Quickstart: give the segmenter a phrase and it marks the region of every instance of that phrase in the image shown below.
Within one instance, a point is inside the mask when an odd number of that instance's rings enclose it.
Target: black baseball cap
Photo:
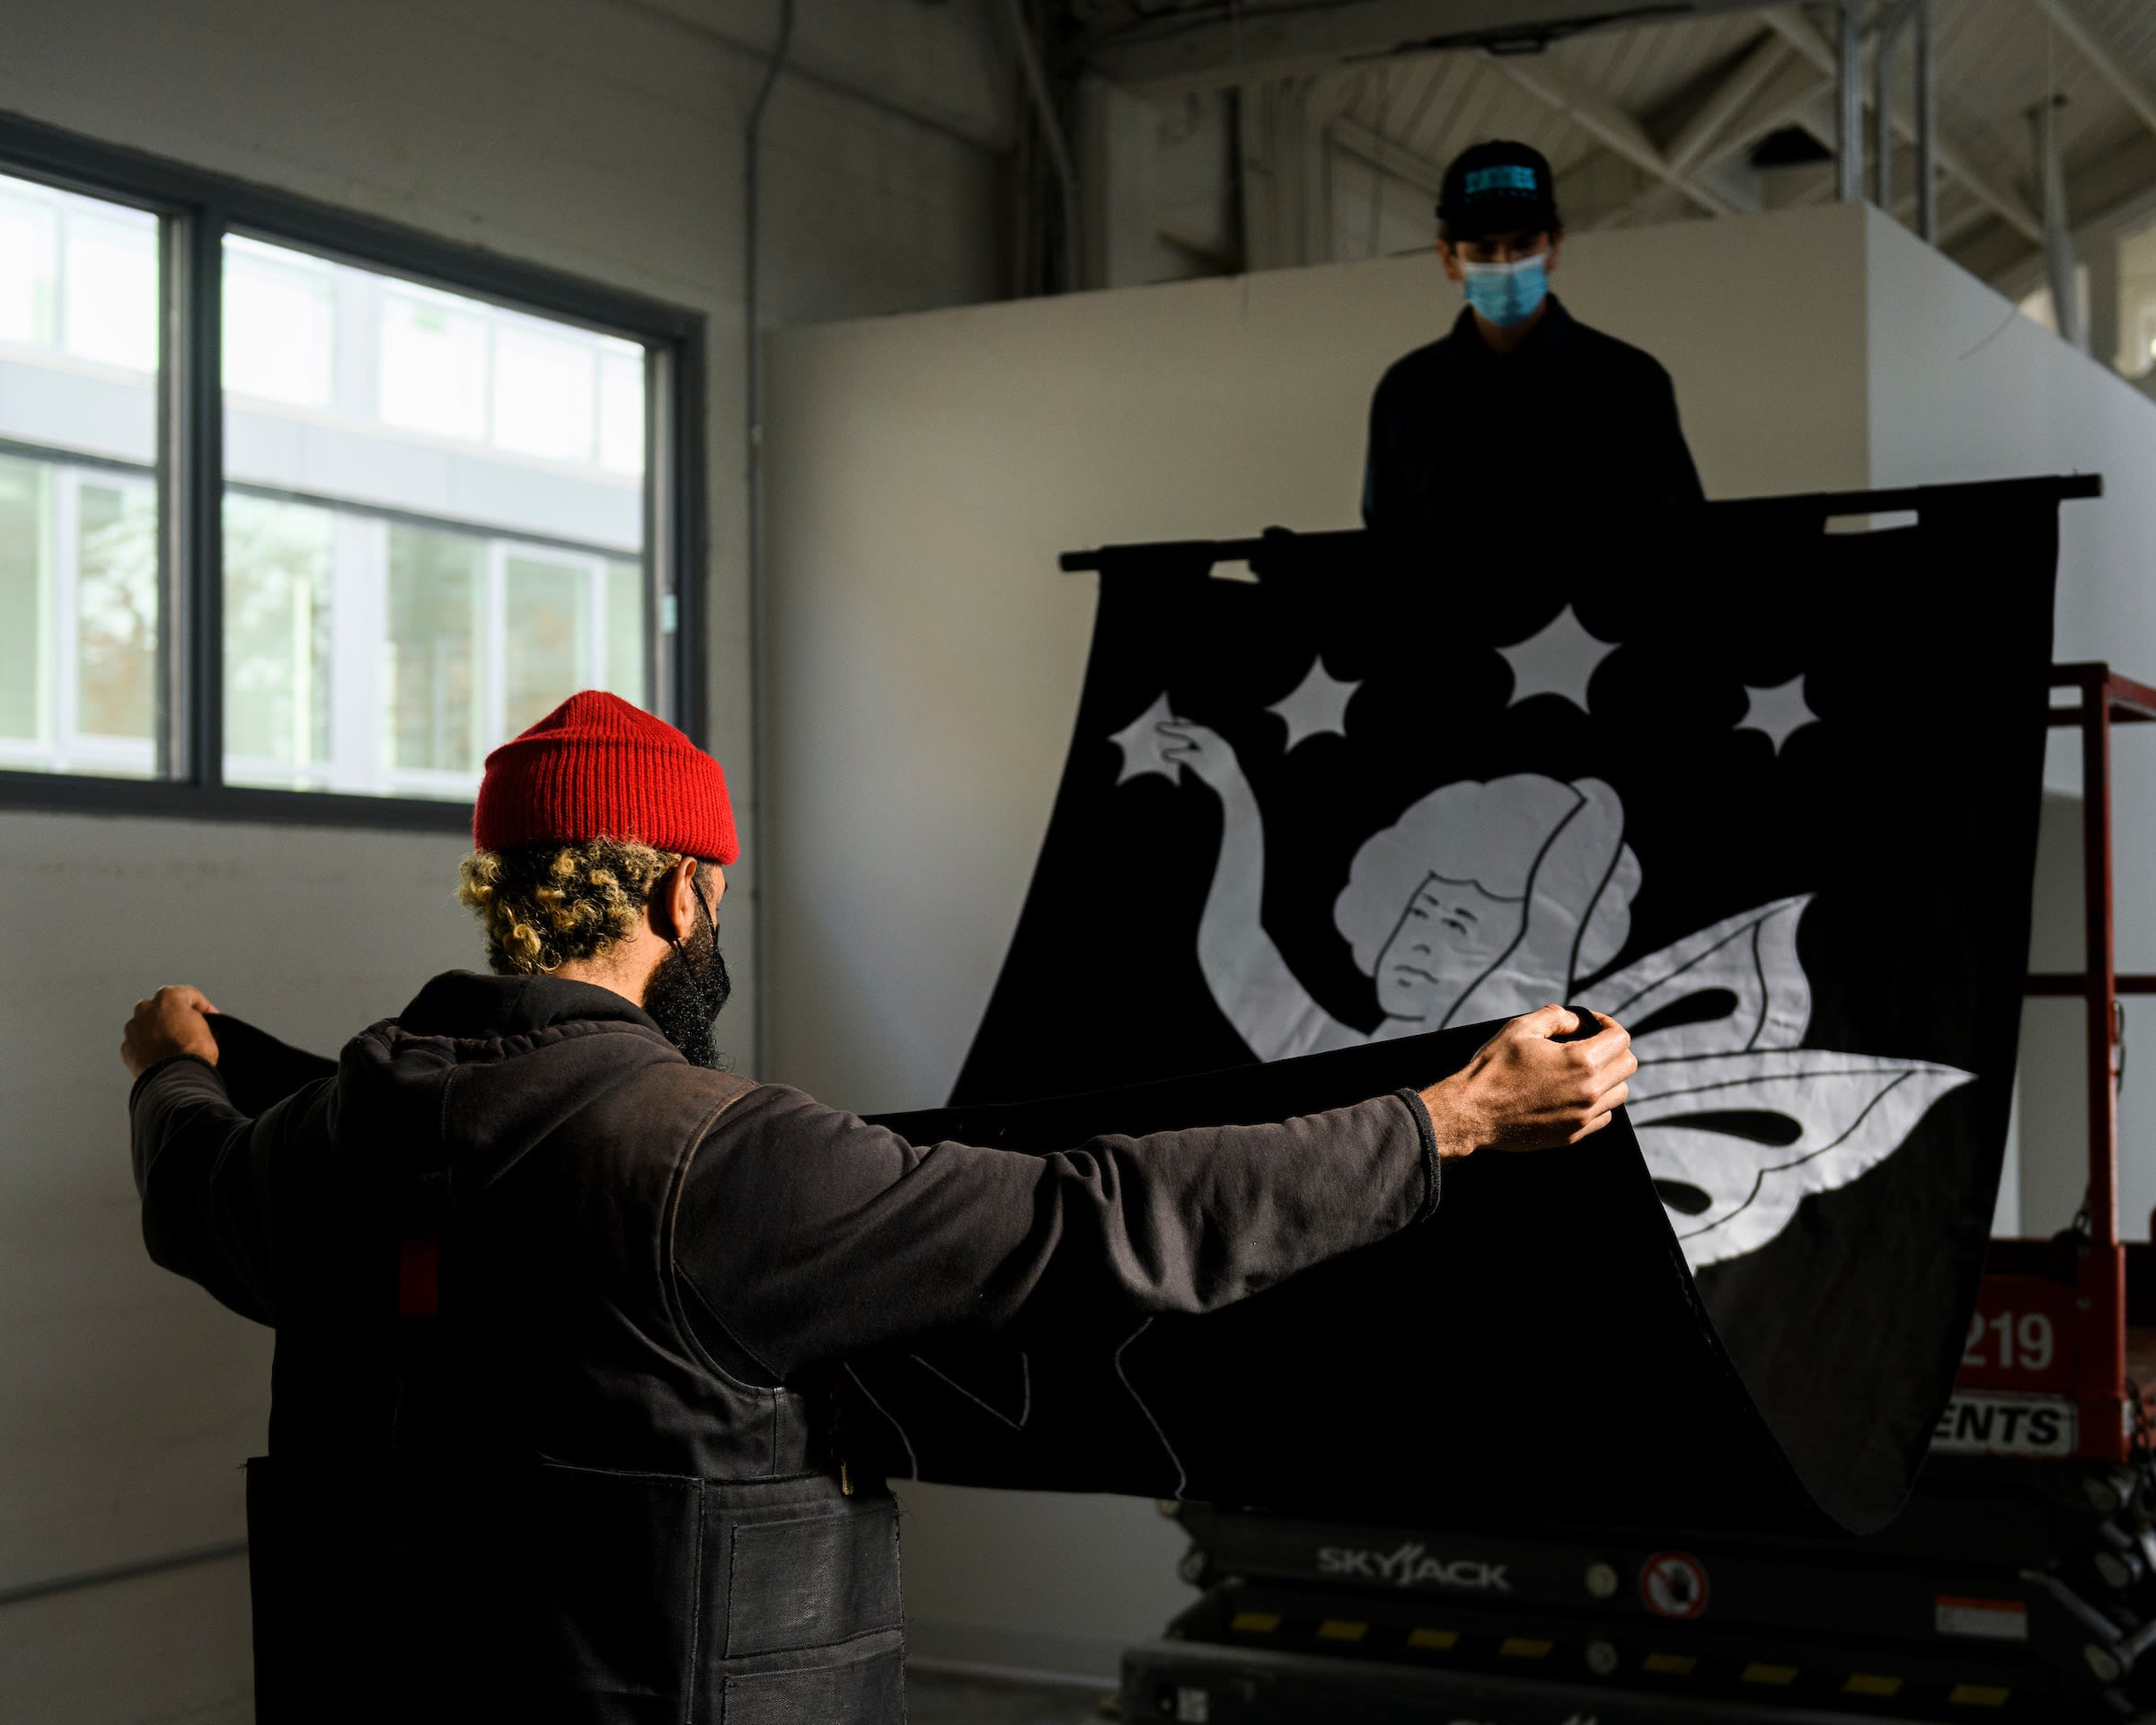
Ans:
[[[1471,240],[1503,232],[1557,232],[1560,227],[1549,164],[1540,152],[1526,145],[1508,140],[1491,140],[1473,145],[1456,156],[1445,171],[1436,213],[1444,237],[1449,241]]]

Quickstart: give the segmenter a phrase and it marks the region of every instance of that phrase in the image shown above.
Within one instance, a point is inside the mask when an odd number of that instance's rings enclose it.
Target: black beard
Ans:
[[[710,1069],[725,1068],[715,1041],[716,1020],[730,994],[730,979],[716,939],[716,926],[706,922],[658,962],[645,990],[644,1010],[668,1039],[692,1065]]]

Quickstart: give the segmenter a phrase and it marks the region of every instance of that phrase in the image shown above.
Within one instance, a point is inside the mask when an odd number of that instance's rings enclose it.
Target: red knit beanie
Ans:
[[[721,766],[679,730],[610,693],[588,690],[572,695],[536,724],[489,754],[473,812],[473,841],[479,850],[497,851],[535,842],[615,838],[731,865],[740,850]]]

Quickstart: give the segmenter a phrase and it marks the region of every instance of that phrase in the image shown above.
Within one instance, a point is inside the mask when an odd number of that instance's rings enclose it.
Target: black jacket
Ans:
[[[888,1494],[839,1490],[832,1418],[835,1367],[849,1354],[955,1326],[1005,1326],[1054,1296],[1141,1312],[1203,1312],[1428,1215],[1439,1193],[1428,1117],[1407,1092],[1286,1124],[1105,1138],[1045,1158],[947,1143],[922,1148],[796,1092],[690,1066],[643,1013],[611,991],[572,982],[448,973],[344,1048],[337,1073],[249,1119],[231,1105],[214,1067],[183,1057],[146,1072],[132,1095],[135,1165],[151,1256],[278,1332],[269,1456],[250,1465],[260,1718],[338,1720],[456,1696],[533,1720],[897,1719],[901,1649],[894,1514]],[[438,1316],[397,1317],[418,1263],[438,1262]]]
[[[1465,309],[1448,335],[1401,358],[1387,370],[1372,399],[1363,509],[1366,526],[1404,535],[1532,538],[1539,525],[1590,526],[1704,500],[1701,483],[1682,432],[1670,377],[1652,356],[1575,321],[1553,295],[1542,317],[1517,349],[1503,356],[1490,349]]]

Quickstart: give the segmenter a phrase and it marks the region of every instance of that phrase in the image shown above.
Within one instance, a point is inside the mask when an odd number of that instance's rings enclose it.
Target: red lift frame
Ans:
[[[2074,1404],[2073,1456],[2090,1461],[2125,1461],[2156,1410],[2156,1374],[2128,1370],[2128,1261],[2134,1258],[2137,1285],[2156,1277],[2156,1261],[2141,1265],[2156,1249],[2122,1244],[2118,1222],[2116,1078],[2122,995],[2156,994],[2156,974],[2118,974],[2115,963],[2110,800],[2111,726],[2156,721],[2156,689],[2116,675],[2103,662],[2054,665],[2050,687],[2077,692],[2074,703],[2053,705],[2049,725],[2081,731],[2084,914],[2084,969],[2029,974],[2025,992],[2031,996],[2079,996],[2085,1002],[2089,1144],[2087,1238],[2074,1242],[1996,1238],[1992,1243],[1957,1390],[1981,1398],[2001,1393]]]

